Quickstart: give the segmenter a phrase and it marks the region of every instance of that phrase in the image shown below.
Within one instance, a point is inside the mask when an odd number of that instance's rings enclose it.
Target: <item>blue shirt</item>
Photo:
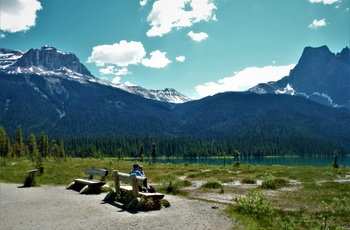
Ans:
[[[144,177],[144,175],[138,170],[133,169],[133,170],[130,171],[130,174],[136,174],[136,176]]]

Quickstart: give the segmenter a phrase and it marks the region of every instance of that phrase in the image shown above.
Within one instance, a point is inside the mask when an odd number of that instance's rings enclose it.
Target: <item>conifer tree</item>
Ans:
[[[118,161],[122,160],[123,158],[123,153],[121,148],[118,148],[117,153],[117,157]]]
[[[142,162],[144,162],[144,145],[145,144],[141,143],[140,148],[140,153],[139,154],[141,163]]]
[[[38,152],[37,145],[35,135],[33,133],[29,133],[31,134],[28,137],[27,143],[28,149],[28,153],[29,157],[32,161],[33,163],[36,158],[37,158]]]
[[[156,148],[156,144],[154,141],[152,144],[152,153],[151,154],[152,158],[152,162],[155,163],[156,161],[156,153],[157,155]]]
[[[14,151],[14,155],[18,157],[20,157],[24,155],[24,145],[23,141],[22,130],[20,125],[18,125],[15,132],[16,133],[15,137],[15,141],[13,149]]]
[[[10,150],[10,140],[6,133],[6,132],[3,126],[0,126],[0,156],[5,157],[9,156]]]
[[[42,130],[40,137],[39,145],[38,150],[41,156],[41,157],[45,157],[48,156],[48,138],[44,133]]]
[[[60,154],[63,159],[66,159],[66,156],[64,144],[64,140],[61,140],[60,143],[60,147],[59,148]]]

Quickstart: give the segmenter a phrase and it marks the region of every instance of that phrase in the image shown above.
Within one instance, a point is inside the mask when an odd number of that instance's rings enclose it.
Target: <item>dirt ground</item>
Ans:
[[[156,229],[179,230],[195,230],[216,229],[225,230],[234,228],[234,222],[224,214],[225,204],[213,203],[195,199],[188,199],[177,196],[166,195],[165,198],[170,202],[171,206],[157,211],[141,212],[134,212],[124,211],[119,205],[115,204],[106,203],[102,201],[106,194],[101,194],[81,195],[77,192],[73,190],[68,190],[61,186],[47,186],[24,188],[17,184],[0,183],[0,229],[13,229],[17,230],[26,229],[102,229],[133,229],[152,230]]]

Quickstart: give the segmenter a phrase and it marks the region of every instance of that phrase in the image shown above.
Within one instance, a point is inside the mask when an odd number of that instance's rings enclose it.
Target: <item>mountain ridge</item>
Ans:
[[[349,48],[345,47],[340,53],[332,53],[327,46],[315,47],[305,47],[297,65],[291,70],[289,75],[275,82],[263,83],[249,89],[248,91],[260,94],[268,93],[279,94],[287,94],[301,96],[311,100],[338,108],[345,108],[350,109],[350,59]]]
[[[119,84],[114,84],[95,77],[91,73],[79,60],[74,54],[67,52],[62,52],[51,46],[46,45],[38,49],[31,49],[27,51],[9,50],[11,49],[0,48],[0,72],[8,74],[30,74],[54,76],[58,76],[82,82],[89,81],[122,89],[130,93],[150,99],[172,103],[183,103],[192,100],[192,99],[180,93],[173,89],[167,88],[163,90],[149,90],[139,86],[131,86]]]

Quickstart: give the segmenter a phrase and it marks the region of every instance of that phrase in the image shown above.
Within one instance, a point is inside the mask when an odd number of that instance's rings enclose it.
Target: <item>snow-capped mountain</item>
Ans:
[[[46,45],[39,49],[31,49],[27,51],[22,51],[0,48],[0,73],[20,75],[37,74],[35,75],[61,77],[70,80],[78,81],[82,83],[87,81],[91,82],[95,82],[103,85],[122,89],[123,90],[149,99],[171,103],[183,103],[192,100],[192,99],[180,93],[173,89],[155,90],[148,90],[139,86],[131,86],[119,84],[113,84],[95,77],[89,71],[79,60],[74,54],[66,52],[62,52],[51,46]]]
[[[178,104],[181,103],[187,102],[192,100],[192,99],[182,94],[171,88],[166,88],[163,90],[150,90],[137,86],[116,85],[114,85],[117,87],[124,90],[129,92],[143,97],[146,98],[159,101],[164,101]]]
[[[302,96],[320,103],[339,108],[346,108],[350,109],[350,56],[348,47],[344,48],[340,53],[335,54],[330,51],[327,46],[317,47],[318,48],[306,47],[304,50],[300,59],[294,69],[290,71],[289,75],[276,82],[271,82],[258,85],[248,90],[260,94],[270,93],[279,94],[285,94]]]
[[[58,51],[56,48],[49,46],[44,46],[40,49],[31,49],[27,51],[20,51],[4,49],[0,49],[0,71],[4,73],[11,74],[33,74],[50,76],[54,76],[69,77],[74,79],[85,80],[93,79],[94,77],[90,72],[79,60],[74,54],[65,52]]]

